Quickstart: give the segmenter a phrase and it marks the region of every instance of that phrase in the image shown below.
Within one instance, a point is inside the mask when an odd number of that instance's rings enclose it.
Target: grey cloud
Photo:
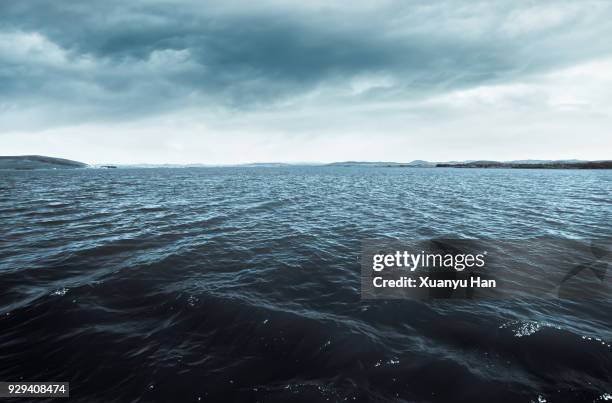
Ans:
[[[310,7],[262,3],[255,8],[250,1],[229,7],[221,3],[116,1],[96,2],[83,1],[24,0],[0,3],[0,33],[22,34],[37,33],[62,52],[62,61],[46,65],[39,59],[0,60],[0,103],[23,106],[42,105],[51,109],[73,109],[78,112],[65,114],[67,120],[127,119],[187,106],[257,109],[294,98],[316,89],[335,89],[357,76],[372,74],[393,76],[393,84],[369,96],[386,99],[418,98],[458,88],[465,88],[491,82],[504,82],[597,57],[610,52],[612,45],[602,38],[612,36],[609,20],[611,7],[597,3],[600,9],[565,9],[572,3],[559,3],[560,14],[554,19],[536,13],[529,18],[530,3],[512,2],[505,4],[475,3],[460,9],[455,1],[428,6],[410,2],[387,2],[380,6]],[[363,102],[363,95],[339,95],[343,102]]]

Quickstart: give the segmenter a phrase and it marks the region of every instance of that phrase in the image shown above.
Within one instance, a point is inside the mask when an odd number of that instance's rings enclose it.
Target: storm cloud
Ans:
[[[29,132],[81,125],[118,125],[187,112],[217,130],[228,129],[227,119],[237,120],[234,130],[250,129],[279,133],[318,129],[307,121],[319,111],[342,136],[343,123],[356,109],[363,120],[369,113],[385,117],[385,132],[410,130],[411,115],[422,124],[433,116],[443,119],[454,111],[441,101],[484,88],[502,88],[520,83],[532,84],[550,79],[547,75],[584,64],[605,60],[612,53],[612,2],[436,2],[314,2],[296,3],[282,2],[108,1],[100,2],[78,1],[27,0],[0,3],[0,128],[5,132]],[[360,121],[351,126],[379,127],[373,123]],[[538,103],[537,94],[524,100]],[[292,119],[306,111],[309,117]]]

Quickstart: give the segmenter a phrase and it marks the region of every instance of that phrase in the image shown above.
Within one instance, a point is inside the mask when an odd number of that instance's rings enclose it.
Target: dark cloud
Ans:
[[[165,111],[187,105],[248,109],[267,107],[319,89],[332,89],[345,86],[355,77],[382,75],[392,77],[392,84],[369,95],[384,98],[417,98],[458,88],[467,88],[484,83],[505,82],[610,53],[612,45],[602,38],[610,37],[610,6],[599,4],[600,9],[580,8],[565,2],[535,10],[531,3],[472,3],[461,9],[454,1],[429,6],[408,2],[358,6],[347,4],[343,7],[306,6],[245,2],[228,6],[223,3],[115,1],[94,2],[84,1],[23,0],[0,3],[0,41],[16,40],[0,49],[0,101],[15,105],[45,105],[50,108],[75,108],[73,119],[129,118]],[[343,103],[362,100],[362,94],[339,96]]]

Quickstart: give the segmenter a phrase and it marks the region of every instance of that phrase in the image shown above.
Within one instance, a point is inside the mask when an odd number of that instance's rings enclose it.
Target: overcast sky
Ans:
[[[535,1],[458,2],[364,1],[325,2],[309,1],[112,1],[21,0],[0,2],[0,155],[39,154],[69,158],[92,163],[233,163],[264,161],[321,161],[359,160],[382,161],[493,159],[612,159],[612,1],[539,2]]]

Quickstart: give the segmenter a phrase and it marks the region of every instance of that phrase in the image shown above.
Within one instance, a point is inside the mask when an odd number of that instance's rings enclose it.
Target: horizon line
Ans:
[[[262,165],[319,165],[342,164],[415,164],[418,163],[427,164],[462,163],[487,162],[510,163],[516,163],[571,162],[593,162],[612,161],[612,159],[587,159],[571,158],[549,159],[529,158],[505,160],[488,159],[484,158],[478,159],[425,160],[423,159],[415,159],[407,161],[379,160],[336,160],[327,162],[323,161],[258,161],[217,163],[197,162],[131,162],[127,163],[109,162],[90,163],[70,158],[36,154],[25,154],[21,155],[0,155],[0,158],[20,158],[37,157],[71,161],[81,163],[90,166],[193,166],[212,167],[235,166]]]

